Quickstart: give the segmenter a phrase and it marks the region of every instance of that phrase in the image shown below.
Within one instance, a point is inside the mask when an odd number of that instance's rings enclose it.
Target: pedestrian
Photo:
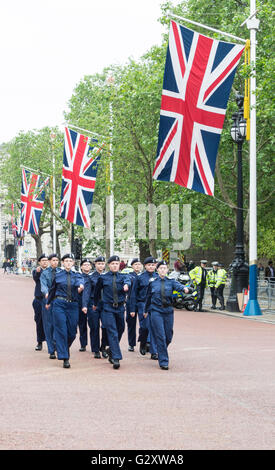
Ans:
[[[259,263],[257,269],[257,276],[261,281],[264,277],[265,271],[265,269],[262,263]]]
[[[61,270],[58,266],[59,262],[59,256],[55,253],[48,255],[49,265],[41,274],[40,279],[41,287],[41,291],[43,296],[42,305],[42,314],[43,326],[48,349],[49,357],[51,359],[56,359],[55,352],[56,348],[54,336],[54,330],[53,315],[52,306],[48,309],[46,308],[46,304],[48,296],[57,272]]]
[[[80,267],[84,282],[84,289],[78,296],[78,300],[79,316],[78,323],[79,333],[80,347],[79,351],[82,352],[86,351],[86,347],[88,342],[87,314],[82,311],[83,295],[85,289],[85,285],[89,282],[89,278],[91,274],[92,264],[88,258],[83,258],[80,264]]]
[[[217,297],[215,289],[218,271],[218,267],[219,263],[216,261],[215,261],[211,263],[212,265],[212,269],[207,273],[208,285],[210,287],[212,303],[211,309],[216,309],[216,305]]]
[[[108,350],[109,360],[113,365],[114,370],[120,367],[120,361],[122,357],[120,346],[120,341],[125,328],[124,312],[125,308],[125,300],[126,294],[131,286],[131,281],[128,275],[119,272],[120,262],[120,258],[114,254],[108,260],[109,272],[99,276],[95,287],[94,296],[94,304],[93,309],[96,310],[101,299],[101,290],[102,292],[102,300],[103,304],[102,311],[102,322],[106,329],[108,338],[109,346]]]
[[[269,260],[268,265],[265,269],[265,280],[269,281],[268,282],[268,290],[270,287],[270,294],[273,295],[273,291],[275,287],[275,272],[272,260]]]
[[[130,290],[128,291],[126,305],[126,321],[127,325],[128,345],[128,351],[133,352],[136,345],[136,333],[137,313],[137,309],[136,307],[135,312],[131,312],[130,305],[130,300],[131,290],[133,286],[135,280],[137,276],[141,273],[142,269],[142,264],[138,258],[134,258],[131,262],[131,266],[132,270],[129,274],[132,282]]]
[[[200,266],[197,266],[188,273],[190,277],[196,285],[196,289],[198,293],[198,297],[197,304],[195,311],[206,311],[202,309],[202,304],[204,296],[205,288],[208,287],[208,282],[206,266],[207,264],[207,260],[201,260],[200,262]]]
[[[84,283],[83,276],[78,272],[72,270],[74,263],[74,256],[71,254],[67,254],[62,257],[62,260],[64,269],[60,270],[56,275],[51,288],[47,299],[46,308],[50,308],[51,303],[53,302],[53,313],[54,331],[56,346],[58,360],[63,360],[63,368],[70,368],[70,364],[69,360],[70,354],[69,348],[75,339],[77,331],[78,317],[78,295],[84,288]]]
[[[150,310],[152,330],[156,341],[158,354],[158,362],[161,369],[168,370],[169,366],[168,345],[171,343],[173,335],[174,313],[172,305],[172,298],[174,290],[186,293],[192,292],[192,288],[183,285],[174,279],[170,279],[167,277],[168,269],[167,262],[163,261],[158,262],[156,268],[159,276],[153,278],[147,287],[146,300],[144,306],[144,316],[147,317]]]
[[[8,261],[5,259],[2,265],[3,270],[3,274],[7,273]]]
[[[38,266],[34,269],[32,273],[33,279],[35,283],[34,298],[32,304],[34,311],[34,319],[36,324],[36,328],[37,344],[35,350],[39,351],[42,350],[42,345],[45,340],[45,334],[43,324],[42,314],[43,302],[43,295],[41,289],[40,277],[42,272],[48,267],[48,258],[45,253],[44,253],[39,256],[38,261]]]
[[[106,329],[102,322],[102,313],[103,303],[101,299],[99,299],[96,310],[93,309],[95,287],[99,278],[105,272],[105,259],[103,256],[99,256],[94,260],[95,270],[87,279],[85,283],[82,299],[82,310],[87,318],[90,331],[90,336],[91,350],[94,354],[95,359],[101,359],[100,350],[103,357],[107,358],[106,346],[108,345],[108,341]],[[101,345],[100,342],[100,328],[101,330]]]
[[[218,263],[218,270],[216,279],[215,290],[215,294],[219,301],[221,305],[220,304],[219,310],[223,310],[225,309],[224,302],[224,298],[223,293],[227,277],[227,273],[222,263]]]
[[[131,290],[130,301],[130,309],[131,315],[134,315],[137,311],[139,320],[139,333],[138,342],[140,342],[140,346],[139,350],[142,355],[145,355],[147,351],[147,343],[150,343],[149,347],[149,351],[151,354],[151,358],[155,360],[157,359],[157,352],[155,343],[154,338],[151,334],[150,329],[150,316],[144,317],[144,307],[146,298],[146,294],[149,283],[153,279],[157,277],[157,273],[155,271],[157,262],[155,258],[151,256],[144,259],[144,272],[137,276],[134,281],[133,286]]]

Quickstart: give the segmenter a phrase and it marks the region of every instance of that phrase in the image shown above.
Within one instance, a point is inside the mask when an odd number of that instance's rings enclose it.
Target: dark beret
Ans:
[[[131,262],[131,267],[134,263],[139,262],[141,261],[137,258],[134,258]]]
[[[55,257],[58,258],[60,257],[55,253],[53,253],[49,255],[48,258],[50,260]]]
[[[80,264],[81,267],[82,265],[83,264],[86,262],[90,262],[88,263],[92,264],[90,260],[88,258],[84,258],[84,260],[83,258]]]
[[[95,260],[94,262],[105,262],[105,257],[103,256],[98,256]]]
[[[63,261],[68,258],[75,260],[74,259],[74,255],[69,253],[64,255],[63,256],[61,259]]]
[[[120,261],[120,260],[119,256],[115,255],[111,256],[108,260],[108,264],[114,261]]]
[[[150,256],[146,258],[145,257],[144,264],[144,265],[150,263],[156,263],[157,261],[154,257]]]
[[[43,254],[42,253],[38,259],[39,262],[42,258],[47,258],[48,260],[48,256],[44,253]]]
[[[166,265],[167,267],[167,262],[163,260],[162,260],[158,262],[156,268],[157,269],[162,265]]]

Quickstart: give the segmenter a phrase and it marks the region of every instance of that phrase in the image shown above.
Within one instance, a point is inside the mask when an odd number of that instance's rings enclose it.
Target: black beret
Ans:
[[[105,257],[103,256],[98,256],[95,260],[94,262],[105,262]]]
[[[141,261],[137,258],[134,258],[131,262],[131,267],[134,263],[139,262]]]
[[[108,264],[114,261],[120,261],[120,258],[116,255],[111,256],[108,260]]]
[[[88,262],[91,264],[92,264],[90,260],[88,258],[84,258],[84,260],[83,258],[80,264],[81,267],[83,263]]]
[[[163,260],[162,260],[158,262],[156,268],[157,269],[160,267],[158,266],[165,265],[167,266],[167,262]]]
[[[38,259],[39,262],[42,258],[47,258],[48,260],[48,256],[44,253],[43,254],[42,253]]]
[[[157,261],[154,257],[150,256],[146,258],[145,257],[144,264],[144,265],[150,263],[156,263]]]
[[[53,253],[49,255],[48,258],[50,260],[55,257],[58,258],[60,257],[55,253]]]
[[[74,255],[72,254],[68,254],[70,253],[63,255],[64,256],[60,259],[63,261],[68,258],[75,260],[74,259]]]

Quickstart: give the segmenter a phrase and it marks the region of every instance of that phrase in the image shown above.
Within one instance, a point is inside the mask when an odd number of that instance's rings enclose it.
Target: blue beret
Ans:
[[[108,260],[108,264],[114,261],[120,261],[120,258],[116,255],[111,256]]]
[[[94,262],[105,262],[105,257],[101,256],[98,256],[95,260]]]
[[[43,254],[42,253],[38,259],[39,262],[42,258],[47,258],[48,260],[48,256],[44,253]]]
[[[55,257],[58,258],[60,257],[55,253],[53,253],[48,256],[48,260],[50,260]]]
[[[81,267],[83,263],[88,262],[91,264],[92,264],[90,260],[88,258],[84,258],[84,260],[83,258],[80,264]]]
[[[74,255],[72,254],[66,254],[60,259],[63,261],[68,258],[75,260],[74,259]]]
[[[145,258],[144,263],[144,265],[150,263],[156,263],[157,261],[154,257],[150,256],[150,257]]]
[[[139,262],[141,261],[137,258],[134,258],[131,262],[131,267],[134,263]]]
[[[168,266],[167,265],[167,262],[163,260],[161,262],[160,260],[157,264],[156,269],[160,268],[159,267],[159,266],[164,265]]]

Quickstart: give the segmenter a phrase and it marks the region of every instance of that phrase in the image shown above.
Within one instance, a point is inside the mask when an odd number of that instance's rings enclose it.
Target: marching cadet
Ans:
[[[57,272],[61,270],[58,267],[59,259],[58,254],[54,253],[48,256],[49,265],[46,269],[41,272],[40,280],[41,286],[41,291],[43,295],[42,308],[42,313],[43,325],[50,359],[56,359],[55,350],[54,330],[53,321],[52,307],[48,309],[45,308],[50,288],[51,288]]]
[[[126,320],[127,324],[128,342],[128,351],[134,351],[134,347],[136,346],[136,332],[137,312],[137,308],[135,312],[131,312],[130,307],[130,296],[131,292],[129,290],[126,303]],[[142,269],[142,265],[138,258],[134,258],[131,262],[131,266],[132,270],[129,275],[132,281],[131,289],[132,289],[134,282],[136,278],[140,273]],[[126,271],[124,270],[121,272],[123,273]]]
[[[86,347],[88,342],[87,331],[87,315],[82,311],[83,293],[84,291],[79,294],[78,295],[79,317],[78,322],[80,341],[80,347],[79,351],[81,352],[86,351]],[[83,258],[80,264],[80,267],[84,282],[84,288],[85,290],[85,285],[89,283],[90,271],[91,273],[92,264],[90,260],[86,258]]]
[[[217,297],[215,292],[215,288],[218,271],[218,264],[220,264],[216,261],[215,261],[211,263],[212,265],[212,269],[207,273],[208,285],[210,287],[212,303],[211,309],[216,309],[216,305]]]
[[[227,273],[225,269],[223,268],[223,264],[219,262],[218,266],[218,270],[215,287],[215,293],[221,305],[218,310],[223,310],[225,309],[224,302],[224,298],[223,293],[227,277]]]
[[[101,289],[103,305],[102,316],[102,321],[106,329],[109,343],[109,347],[108,352],[109,356],[109,360],[113,365],[114,370],[120,367],[120,361],[122,357],[119,343],[125,328],[124,311],[124,307],[126,294],[131,286],[131,281],[128,275],[119,272],[120,262],[120,258],[115,255],[109,258],[108,263],[109,269],[110,271],[100,276],[99,277],[95,287],[94,296],[94,304],[93,309],[95,310],[97,307],[101,298]]]
[[[172,301],[173,290],[187,293],[192,292],[193,289],[184,286],[174,279],[167,278],[168,268],[166,261],[161,261],[157,263],[157,268],[158,276],[152,279],[147,288],[146,299],[144,306],[144,315],[146,318],[150,309],[152,330],[156,341],[158,354],[158,360],[160,368],[164,370],[168,370],[169,364],[169,358],[167,349],[172,340],[173,334],[174,310],[173,312]]]
[[[70,368],[69,358],[70,356],[69,349],[76,336],[78,320],[78,295],[84,288],[84,283],[83,276],[78,272],[72,270],[74,262],[74,256],[71,254],[65,254],[62,258],[64,269],[57,272],[47,299],[46,308],[50,308],[51,303],[53,300],[53,311],[54,331],[56,343],[57,356],[59,360],[63,360],[63,368]]]
[[[145,270],[141,275],[137,276],[133,284],[130,297],[130,315],[134,316],[137,310],[139,321],[139,335],[138,340],[140,343],[140,353],[145,356],[146,352],[146,348],[148,339],[148,334],[150,341],[150,348],[151,358],[157,360],[157,353],[156,346],[153,335],[151,335],[150,328],[150,316],[144,317],[144,308],[147,290],[149,282],[153,279],[157,277],[157,273],[155,271],[157,261],[151,255],[144,260],[144,266]]]
[[[88,318],[88,322],[90,330],[91,351],[93,352],[96,359],[101,359],[100,350],[104,358],[108,357],[106,349],[108,342],[106,330],[102,322],[102,311],[103,303],[101,299],[98,302],[97,309],[95,310],[93,309],[94,301],[94,295],[95,287],[100,276],[104,273],[105,267],[105,259],[103,256],[99,256],[94,260],[95,266],[95,270],[87,279],[84,285],[84,289],[82,297],[82,310],[84,315]],[[102,325],[102,332],[101,347],[100,345],[100,320]]]
[[[189,275],[193,282],[195,283],[198,294],[198,298],[197,302],[196,311],[198,311],[198,307],[199,307],[199,311],[204,311],[202,308],[202,303],[203,301],[205,288],[208,287],[208,282],[206,266],[207,264],[207,260],[201,260],[200,262],[200,266],[197,266],[189,272]]]
[[[43,253],[38,259],[38,266],[34,269],[32,273],[33,279],[35,283],[34,297],[32,305],[34,310],[34,318],[36,325],[37,345],[35,350],[39,351],[42,350],[42,344],[45,339],[45,334],[43,326],[42,311],[42,307],[43,295],[41,291],[41,287],[40,278],[41,274],[48,266],[48,257]]]

